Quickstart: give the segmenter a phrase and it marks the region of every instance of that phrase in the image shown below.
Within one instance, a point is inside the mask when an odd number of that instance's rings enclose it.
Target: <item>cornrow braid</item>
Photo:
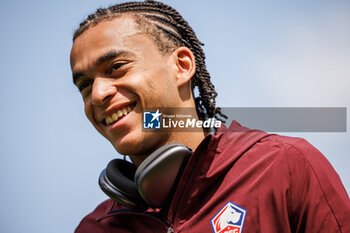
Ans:
[[[199,119],[204,120],[208,118],[215,118],[224,122],[227,117],[222,113],[220,108],[216,108],[216,103],[215,99],[217,95],[205,65],[205,55],[201,47],[203,44],[199,41],[194,32],[185,19],[173,8],[163,3],[151,0],[147,0],[142,2],[127,2],[111,6],[108,8],[100,8],[93,14],[88,15],[87,19],[80,23],[80,27],[76,30],[73,36],[73,41],[86,30],[104,20],[110,20],[124,13],[129,13],[136,18],[136,21],[145,31],[145,25],[151,26],[153,30],[146,30],[148,34],[152,37],[161,52],[170,52],[181,46],[186,46],[191,50],[195,57],[196,71],[191,80],[191,84],[193,95],[196,87],[198,88],[199,96],[194,98],[197,112]]]

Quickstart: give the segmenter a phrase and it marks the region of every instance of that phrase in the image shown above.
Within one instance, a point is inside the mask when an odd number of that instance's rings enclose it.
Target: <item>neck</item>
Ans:
[[[198,131],[190,131],[186,132],[178,131],[170,132],[170,134],[164,135],[164,141],[161,141],[156,145],[149,151],[143,155],[131,155],[129,156],[134,165],[137,167],[154,151],[164,145],[171,143],[180,143],[191,148],[194,152],[199,145],[207,135],[208,133],[202,129]],[[184,112],[181,113],[188,115],[194,116],[194,117],[198,122],[198,117],[194,103],[194,101],[191,90],[190,90],[189,86],[184,86],[181,90],[182,101],[181,104]],[[177,114],[174,111],[173,114]],[[183,96],[187,96],[186,98]]]
[[[162,146],[171,143],[180,143],[191,148],[194,152],[196,149],[203,140],[207,135],[207,133],[203,130],[202,130],[198,132],[176,132],[171,135],[165,143],[163,143],[156,148],[154,149],[157,149]],[[145,155],[139,156],[141,155],[133,156],[129,156],[134,165],[137,167],[143,162],[143,160],[147,158],[149,154],[151,154],[153,151]]]

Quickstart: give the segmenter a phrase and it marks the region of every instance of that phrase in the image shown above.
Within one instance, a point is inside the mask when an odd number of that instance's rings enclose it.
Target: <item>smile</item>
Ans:
[[[128,114],[129,113],[131,112],[132,108],[131,106],[127,106],[123,108],[118,110],[114,113],[112,115],[108,116],[104,119],[105,124],[108,125],[109,125],[117,121]]]

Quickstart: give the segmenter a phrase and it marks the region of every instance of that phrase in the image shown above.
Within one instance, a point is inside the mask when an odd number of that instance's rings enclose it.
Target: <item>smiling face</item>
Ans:
[[[142,131],[142,115],[144,107],[194,107],[193,98],[188,106],[184,101],[182,89],[190,90],[189,84],[184,85],[178,80],[182,73],[179,69],[178,53],[173,52],[168,54],[161,53],[153,41],[144,33],[139,30],[132,17],[128,16],[122,16],[109,21],[103,21],[92,27],[75,39],[71,53],[71,65],[74,82],[81,92],[85,107],[85,114],[97,130],[110,141],[119,153],[133,155],[144,154],[156,147],[168,143],[171,136],[170,134],[146,133]]]

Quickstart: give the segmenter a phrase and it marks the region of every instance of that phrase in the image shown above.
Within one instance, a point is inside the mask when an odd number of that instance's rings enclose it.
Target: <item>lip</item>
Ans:
[[[133,111],[136,105],[136,103],[134,102],[126,102],[128,103],[123,103],[114,105],[106,110],[99,120],[100,124],[101,124],[105,127],[109,128],[114,126],[119,122],[123,120],[129,116]],[[105,119],[106,117],[110,116],[115,113],[119,110],[121,110],[129,105],[131,107],[131,111],[126,115],[121,117],[116,121],[108,125],[106,124]]]

